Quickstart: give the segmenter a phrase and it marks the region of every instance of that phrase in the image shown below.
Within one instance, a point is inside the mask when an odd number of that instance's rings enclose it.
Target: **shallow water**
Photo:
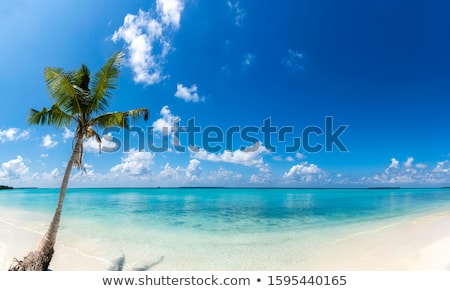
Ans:
[[[170,189],[69,189],[66,198],[58,241],[68,247],[76,249],[86,255],[100,257],[112,262],[125,257],[125,269],[220,270],[231,270],[300,269],[307,263],[311,253],[319,251],[318,246],[343,239],[353,234],[407,220],[411,217],[425,214],[430,211],[450,206],[450,189],[386,189],[382,190],[350,189],[206,189],[191,188]],[[34,223],[33,230],[44,232],[46,227],[46,216],[49,222],[58,197],[58,189],[18,189],[0,192],[0,208],[21,211],[20,219]]]

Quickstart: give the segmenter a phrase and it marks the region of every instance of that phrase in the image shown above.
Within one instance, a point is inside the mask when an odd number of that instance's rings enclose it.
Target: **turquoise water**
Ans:
[[[423,211],[438,206],[450,205],[450,189],[388,189],[382,190],[360,189],[219,189],[196,188],[160,189],[68,189],[64,210],[65,216],[124,225],[158,225],[165,228],[174,228],[195,229],[208,232],[235,231],[240,230],[248,232],[269,231],[278,231],[284,229],[309,228],[318,226],[325,226],[378,218],[390,218]],[[58,189],[19,189],[0,192],[0,206],[52,214],[59,194]]]
[[[261,255],[269,249],[275,250],[274,256],[283,257],[282,251],[276,248],[290,247],[297,256],[296,267],[313,245],[329,240],[331,236],[335,239],[361,230],[374,223],[388,223],[433,211],[450,207],[450,189],[387,189],[379,190],[357,189],[232,189],[162,188],[158,189],[69,189],[66,198],[59,237],[65,244],[71,244],[87,253],[93,253],[111,260],[126,253],[130,267],[142,264],[147,260],[156,261],[163,257],[172,269],[176,260],[185,262],[178,269],[195,269],[191,259],[201,268],[215,269],[207,259],[208,255],[222,256],[225,263],[221,268],[230,269],[240,269],[248,267],[253,259],[264,260]],[[59,194],[58,189],[16,189],[0,191],[0,207],[22,210],[41,214],[50,220]],[[248,256],[248,262],[237,257]],[[274,260],[267,253],[266,260]],[[293,254],[287,254],[286,260]]]

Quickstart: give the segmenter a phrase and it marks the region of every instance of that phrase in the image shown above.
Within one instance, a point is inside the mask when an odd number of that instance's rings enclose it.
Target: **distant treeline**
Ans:
[[[13,189],[13,187],[2,185],[0,185],[0,190]]]

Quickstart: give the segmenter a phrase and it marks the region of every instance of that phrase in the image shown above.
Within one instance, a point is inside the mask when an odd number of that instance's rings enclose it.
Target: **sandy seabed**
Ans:
[[[182,237],[173,236],[174,246],[170,245],[170,237],[165,240],[166,255],[161,257],[158,253],[152,261],[160,259],[161,263],[153,265],[151,270],[166,271],[185,270],[192,271],[227,270],[231,271],[246,270],[310,270],[333,271],[386,271],[409,270],[419,271],[434,270],[450,270],[450,213],[441,209],[437,212],[415,217],[407,220],[381,225],[369,224],[367,229],[331,239],[310,247],[307,252],[301,247],[303,238],[292,233],[287,238],[275,237],[267,239],[260,237],[253,237],[247,242],[228,240],[227,251],[222,252],[220,248],[227,244],[214,243],[206,238],[191,237],[188,241]],[[17,213],[12,210],[0,213],[0,270],[7,270],[14,258],[21,258],[36,246],[46,228],[46,217],[24,212]],[[51,270],[77,271],[106,270],[111,268],[118,254],[107,256],[94,252],[95,248],[102,249],[101,245],[86,250],[81,243],[61,240],[57,242],[51,266]],[[158,246],[148,246],[151,251],[158,252]],[[125,265],[124,269],[133,270],[133,265]],[[301,259],[295,258],[301,252]],[[186,248],[181,247],[185,243]],[[211,254],[215,255],[212,259]]]

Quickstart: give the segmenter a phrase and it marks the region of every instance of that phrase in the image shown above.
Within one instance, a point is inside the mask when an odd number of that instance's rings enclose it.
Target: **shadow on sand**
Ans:
[[[107,270],[111,271],[123,271],[126,259],[125,254],[122,255],[122,256],[112,262],[112,266]],[[133,268],[132,271],[146,271],[150,270],[154,267],[161,263],[164,259],[164,256],[161,256],[157,261],[138,267]]]

